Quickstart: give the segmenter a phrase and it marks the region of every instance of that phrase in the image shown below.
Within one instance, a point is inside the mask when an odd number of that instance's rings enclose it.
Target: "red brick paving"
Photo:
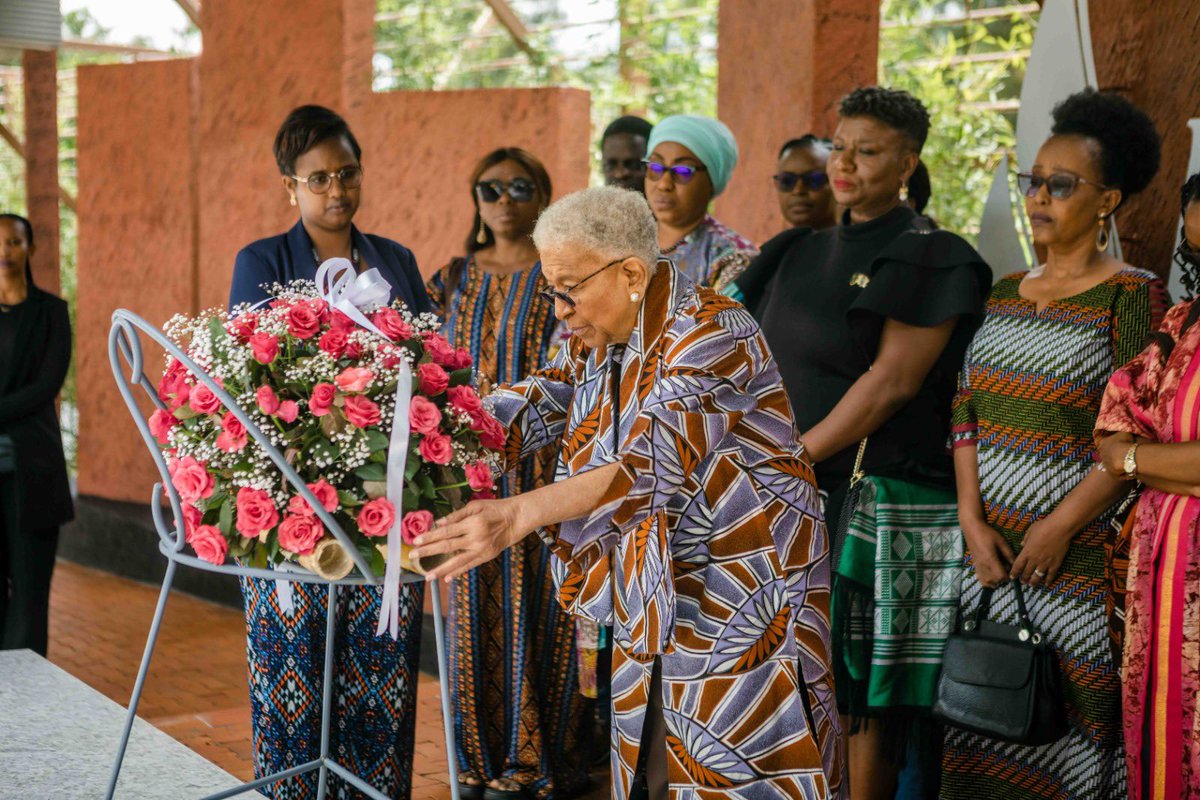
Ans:
[[[244,620],[241,612],[173,591],[170,597],[138,715],[242,781],[252,778],[249,701],[247,691]],[[60,560],[54,578],[51,601],[49,660],[124,707],[128,703],[159,592],[158,588]],[[436,679],[422,674],[418,687],[418,709],[412,797],[416,800],[450,800],[439,690]],[[597,775],[600,786],[581,800],[599,800],[608,796],[605,775]]]

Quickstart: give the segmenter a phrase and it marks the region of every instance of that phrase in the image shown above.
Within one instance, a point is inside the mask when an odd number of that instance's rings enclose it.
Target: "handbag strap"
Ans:
[[[1016,581],[1011,581],[1016,597],[1020,625],[1019,634],[1020,641],[1030,641],[1034,644],[1040,644],[1043,638],[1041,633],[1033,624],[1029,615],[1024,596],[1020,583]],[[965,628],[967,632],[977,632],[981,630],[983,622],[987,619],[995,589],[990,587],[984,587],[980,597],[980,602],[973,621],[968,620]]]
[[[864,437],[859,444],[856,457],[848,486],[853,487],[866,476],[862,469],[862,465],[866,446],[868,441],[868,437]]]

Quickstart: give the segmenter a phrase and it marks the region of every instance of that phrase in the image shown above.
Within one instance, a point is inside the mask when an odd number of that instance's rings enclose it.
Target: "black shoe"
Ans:
[[[485,787],[481,784],[469,784],[458,782],[458,793],[461,800],[483,800]]]
[[[530,796],[523,787],[510,790],[502,789],[488,786],[482,790],[482,800],[527,800]]]

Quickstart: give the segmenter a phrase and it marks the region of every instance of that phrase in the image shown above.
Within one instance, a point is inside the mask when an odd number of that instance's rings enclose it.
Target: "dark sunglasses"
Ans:
[[[1080,183],[1094,186],[1102,191],[1107,191],[1109,187],[1090,181],[1069,173],[1055,173],[1048,176],[1043,176],[1025,172],[1017,174],[1017,183],[1020,193],[1028,198],[1034,198],[1039,192],[1044,184],[1051,198],[1059,200],[1065,200],[1072,196]]]
[[[507,193],[514,202],[527,202],[533,199],[537,188],[531,181],[521,178],[517,178],[509,182],[494,180],[476,182],[475,189],[480,200],[485,203],[495,203],[500,199],[501,195]]]
[[[822,170],[813,170],[805,173],[798,173],[786,171],[773,175],[772,179],[778,191],[782,193],[792,192],[799,183],[807,189],[813,191],[819,190],[827,186],[829,182],[827,174]]]
[[[570,293],[576,290],[588,280],[614,265],[618,264],[631,257],[627,256],[613,260],[588,275],[564,291],[560,291],[549,288],[544,289],[539,292],[542,297],[551,303],[560,300],[573,309],[576,305],[575,299],[570,296]]]
[[[1200,251],[1192,247],[1187,240],[1185,231],[1181,230],[1181,239],[1179,244],[1175,250],[1173,256],[1174,263],[1182,269],[1190,268],[1195,269],[1200,268]]]
[[[678,165],[670,167],[662,163],[646,159],[642,161],[652,181],[658,182],[669,171],[672,175],[674,181],[680,184],[688,184],[698,172],[708,171],[703,165],[694,166],[686,165]]]

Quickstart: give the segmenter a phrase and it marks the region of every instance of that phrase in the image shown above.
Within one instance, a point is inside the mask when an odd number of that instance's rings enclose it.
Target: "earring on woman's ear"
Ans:
[[[297,203],[295,195],[291,195],[290,198],[290,205],[294,207],[298,204]]]
[[[640,298],[640,293],[636,292],[630,293],[630,298],[631,302],[637,302]]]
[[[477,234],[475,238],[476,243],[481,244],[487,244],[487,236],[485,227],[482,218],[480,218],[479,226]]]
[[[1098,251],[1103,252],[1108,249],[1110,238],[1108,227],[1108,218],[1102,215],[1098,219],[1098,224],[1099,228],[1096,239],[1096,247]]]
[[[903,181],[900,187],[899,194],[899,199],[901,203],[908,203],[909,192],[908,188],[907,181]]]

